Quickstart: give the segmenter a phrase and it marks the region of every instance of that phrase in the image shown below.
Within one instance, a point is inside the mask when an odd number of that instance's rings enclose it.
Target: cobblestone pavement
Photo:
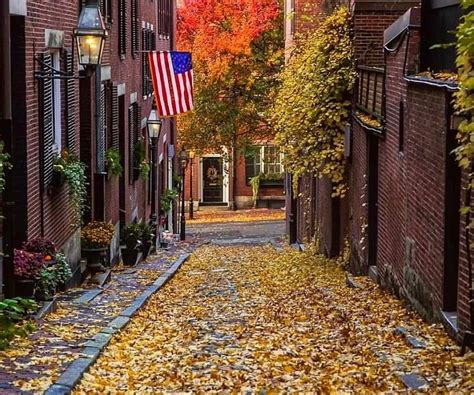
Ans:
[[[208,224],[192,224],[187,227],[189,233],[194,237],[211,241],[218,240],[234,240],[237,242],[241,239],[257,239],[261,238],[268,239],[281,239],[285,233],[285,221],[281,220],[263,220],[265,221],[247,222],[210,223]]]
[[[289,248],[277,249],[269,245],[250,246],[234,245],[225,246],[207,245],[198,249],[165,287],[155,294],[123,330],[115,336],[75,390],[76,394],[131,393],[139,394],[166,393],[373,393],[387,392],[394,393],[411,391],[472,393],[474,389],[474,354],[459,358],[459,349],[439,326],[425,324],[417,315],[406,310],[401,302],[382,290],[368,278],[357,278],[352,286],[348,284],[346,274],[338,263],[313,254],[309,251],[301,253]]]
[[[117,265],[112,272],[111,281],[100,288],[94,285],[71,289],[57,297],[57,311],[46,316],[42,322],[38,324],[37,330],[28,339],[17,339],[7,351],[0,353],[0,394],[36,393],[46,389],[66,368],[70,362],[80,356],[83,344],[94,336],[126,307],[149,285],[168,269],[181,254],[194,250],[198,241],[190,238],[193,242],[174,244],[168,251],[160,250],[156,255],[149,257],[147,261],[132,268]]]
[[[32,335],[26,339],[17,339],[7,351],[0,353],[0,394],[37,393],[46,389],[54,382],[73,360],[80,356],[84,344],[93,337],[108,323],[112,320],[144,290],[169,268],[171,264],[183,253],[194,251],[197,245],[207,241],[220,240],[240,240],[250,237],[254,243],[267,242],[266,238],[280,238],[284,232],[284,221],[259,221],[253,223],[249,222],[227,224],[219,223],[192,225],[188,226],[187,241],[173,245],[169,251],[160,250],[158,254],[148,258],[147,262],[132,268],[118,266],[113,269],[111,281],[102,287],[84,285],[79,288],[74,288],[57,296],[57,311],[46,316]]]

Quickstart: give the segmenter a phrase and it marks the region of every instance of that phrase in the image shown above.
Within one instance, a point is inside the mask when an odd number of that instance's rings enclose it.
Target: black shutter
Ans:
[[[111,104],[112,102],[111,115],[111,146],[114,150],[119,151],[119,105],[118,88],[115,84],[112,88],[112,97]]]
[[[76,137],[77,133],[76,126],[76,117],[77,103],[76,84],[75,80],[71,78],[66,80],[65,87],[65,111],[66,133],[66,147],[70,153],[77,153],[76,146]],[[65,70],[68,76],[72,76],[74,73],[74,60],[72,52],[68,50],[65,54]]]
[[[127,43],[127,4],[126,0],[120,0],[118,5],[119,9],[119,52],[123,57],[126,53]]]
[[[146,29],[142,29],[142,58],[142,95],[145,96],[147,95],[147,88],[146,83],[147,85],[146,74],[146,55],[145,51],[149,48],[147,48]]]
[[[98,126],[97,135],[96,158],[96,165],[97,173],[105,173],[105,162],[106,140],[106,119],[106,90],[104,85],[102,83],[101,87],[99,101]]]
[[[136,0],[132,0],[131,5],[131,26],[132,32],[131,30],[132,50],[132,55],[135,57],[136,52],[139,50],[139,39],[140,41],[139,33],[139,29],[138,6],[138,1]]]
[[[129,166],[129,183],[132,184],[134,180],[134,172],[135,160],[134,155],[135,137],[134,139],[135,131],[135,127],[134,123],[135,119],[135,105],[131,105],[128,110],[128,132],[129,160],[128,164]]]
[[[54,115],[53,92],[53,80],[48,78],[41,80],[39,95],[39,103],[42,137],[41,155],[42,157],[42,170],[43,186],[47,186],[51,183],[53,175],[53,166],[54,154],[53,150],[54,142]],[[42,59],[43,63],[42,70],[45,74],[50,74],[52,66],[52,58],[51,54],[43,54]]]

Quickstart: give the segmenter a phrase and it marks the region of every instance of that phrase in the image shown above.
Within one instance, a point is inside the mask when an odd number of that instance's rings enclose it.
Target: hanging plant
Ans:
[[[139,170],[140,172],[140,177],[145,181],[147,181],[149,178],[151,167],[149,161],[146,159],[145,159],[140,162]]]
[[[86,189],[87,181],[85,170],[86,166],[78,159],[76,155],[70,153],[66,150],[62,150],[61,155],[56,158],[55,157],[54,170],[63,173],[69,186],[69,193],[71,198],[71,202],[74,213],[71,225],[75,227],[82,225],[82,217],[86,208],[87,194],[87,187]]]
[[[260,173],[259,175],[252,177],[249,182],[252,189],[253,199],[253,203],[255,209],[257,202],[259,192],[261,177],[262,176]]]
[[[4,142],[0,140],[0,193],[4,191],[5,185],[5,170],[7,169],[11,169],[12,165],[10,161],[11,158],[9,154],[4,152]]]
[[[169,189],[165,190],[161,197],[160,201],[160,205],[161,209],[165,214],[169,212],[171,209],[172,203],[176,200],[178,196],[178,192],[174,189]]]
[[[284,154],[285,169],[294,175],[294,189],[300,177],[307,172],[329,178],[333,186],[333,196],[342,196],[346,193],[347,187],[344,181],[345,166],[344,149],[344,126],[349,117],[351,108],[351,92],[356,76],[353,61],[353,50],[350,35],[350,14],[347,8],[341,7],[325,19],[317,30],[298,42],[299,46],[294,51],[288,65],[281,74],[281,87],[277,95],[274,107],[274,123],[277,130],[276,140]]]
[[[106,151],[105,157],[106,157],[107,170],[109,174],[116,177],[120,177],[121,176],[123,172],[123,168],[121,164],[121,158],[120,154],[116,149],[110,148]]]

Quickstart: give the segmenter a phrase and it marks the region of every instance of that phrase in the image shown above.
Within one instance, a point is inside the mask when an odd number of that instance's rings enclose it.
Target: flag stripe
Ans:
[[[160,83],[158,83],[156,72],[156,68],[152,66],[157,63],[156,62],[157,54],[156,52],[150,52],[149,55],[149,60],[151,71],[153,87],[155,94],[155,101],[157,105],[158,113],[160,114],[164,114],[165,112],[163,102],[163,97]]]
[[[155,99],[158,111],[160,116],[171,116],[189,111],[193,109],[193,74],[190,53],[171,51],[170,52],[158,51],[149,54],[151,72],[155,94]]]
[[[184,85],[183,76],[184,75],[180,74],[178,76],[178,86],[180,97],[180,101],[181,107],[183,111],[184,112],[188,111],[188,108],[185,97],[185,89]]]
[[[167,55],[167,59],[168,61],[166,62],[167,70],[169,73],[169,77],[171,81],[171,86],[173,90],[173,104],[176,111],[175,113],[179,113],[184,112],[180,107],[179,94],[179,90],[178,92],[177,86],[174,68],[173,67],[171,55],[169,52]]]
[[[167,59],[166,53],[162,52],[160,55],[160,60],[159,65],[163,81],[163,84],[167,101],[168,110],[168,115],[176,114],[176,110],[173,105],[172,94],[172,88],[170,84],[168,71],[166,66],[167,66]]]

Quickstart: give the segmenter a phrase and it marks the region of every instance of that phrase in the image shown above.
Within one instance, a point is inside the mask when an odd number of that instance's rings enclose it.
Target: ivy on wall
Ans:
[[[474,148],[474,45],[474,0],[461,0],[461,6],[466,12],[457,30],[457,55],[456,64],[458,68],[459,79],[459,89],[455,95],[455,102],[456,110],[465,116],[465,120],[459,126],[457,137],[459,144],[455,151],[456,156],[460,166],[468,172],[470,189],[474,189],[474,174],[473,170]],[[471,215],[470,228],[474,230],[474,220],[469,206],[462,208],[464,214]]]
[[[298,46],[294,51],[287,66],[281,74],[281,86],[274,105],[274,122],[277,132],[276,140],[284,154],[285,169],[294,175],[293,179],[297,182],[299,177],[306,173],[328,177],[333,185],[333,196],[343,196],[348,188],[344,181],[345,166],[344,149],[344,127],[350,115],[351,105],[351,92],[356,76],[353,61],[353,51],[350,33],[350,14],[347,8],[343,7],[336,10],[322,22],[319,28],[298,42]]]

